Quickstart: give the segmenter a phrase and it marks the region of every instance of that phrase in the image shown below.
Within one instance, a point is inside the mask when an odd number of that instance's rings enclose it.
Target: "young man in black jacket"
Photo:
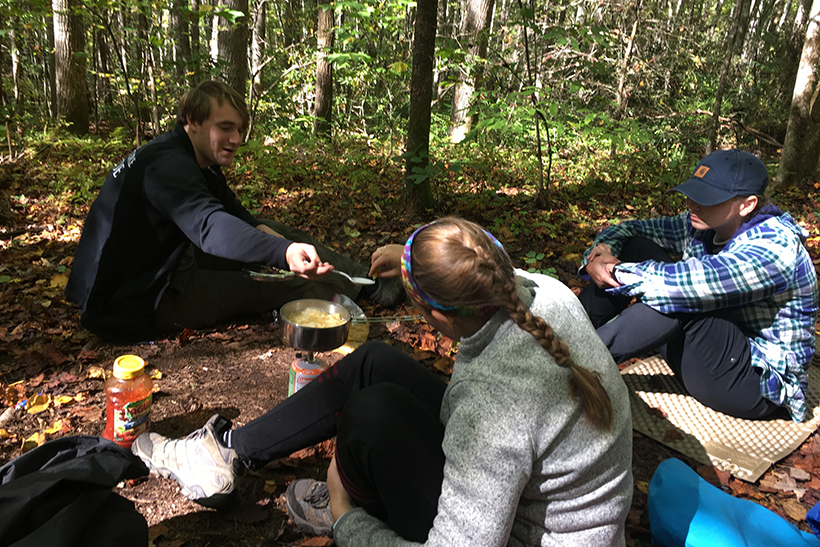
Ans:
[[[220,167],[231,165],[249,118],[243,98],[231,88],[221,82],[205,81],[181,97],[176,127],[133,152],[112,170],[88,214],[66,291],[68,298],[82,308],[82,325],[104,339],[124,344],[145,341],[186,328],[206,328],[225,320],[270,311],[289,301],[301,298],[329,299],[338,292],[355,299],[361,289],[338,275],[327,275],[336,267],[352,275],[366,275],[369,268],[324,247],[304,232],[273,221],[258,221],[243,207],[228,186]],[[364,296],[387,307],[398,305],[404,295],[400,285],[381,282],[365,289]],[[278,283],[258,282],[241,271],[253,263],[293,271],[297,277]]]

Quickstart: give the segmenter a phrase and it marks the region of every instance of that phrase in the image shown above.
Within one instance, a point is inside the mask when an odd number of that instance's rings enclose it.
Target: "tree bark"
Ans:
[[[705,152],[706,156],[715,150],[717,139],[722,100],[728,81],[728,77],[737,43],[742,43],[742,36],[748,17],[751,0],[738,0],[730,26],[727,33],[726,46],[726,52],[720,74],[713,109],[713,115],[708,132]]]
[[[52,0],[54,24],[56,67],[57,114],[70,124],[69,131],[79,135],[87,134],[89,126],[89,105],[85,77],[86,67],[84,26],[81,14],[82,4],[81,0]]]
[[[98,73],[95,79],[95,85],[98,101],[106,105],[112,105],[112,97],[110,81],[110,75],[112,71],[109,47],[104,29],[98,29],[94,31],[95,49],[95,61]]]
[[[174,72],[176,77],[176,81],[181,85],[188,81],[189,63],[192,57],[190,38],[190,30],[191,24],[186,13],[187,0],[173,0],[169,10],[169,15],[170,25],[174,33],[173,51],[174,55]],[[189,84],[195,83],[190,80]]]
[[[817,129],[820,105],[816,104],[817,84],[814,69],[820,59],[820,0],[814,0],[810,10],[811,14],[806,34],[794,89],[786,135],[776,178],[775,187],[780,189],[794,185],[807,176],[815,174],[818,162],[818,152],[815,148],[816,135],[812,135]]]
[[[429,176],[422,176],[428,166],[430,121],[433,83],[433,65],[435,49],[437,6],[437,0],[418,0],[414,30],[409,113],[407,137],[405,185],[408,208],[422,210],[432,208],[434,201]]]
[[[223,65],[222,75],[226,83],[235,89],[243,98],[245,97],[248,78],[248,45],[249,39],[248,34],[248,0],[225,0],[225,4],[229,9],[238,11],[245,15],[236,19],[235,23],[222,19],[218,37],[218,56]]]
[[[252,97],[257,97],[263,92],[264,86],[264,77],[263,68],[266,37],[266,9],[268,0],[257,0],[255,9],[251,50],[251,81]]]
[[[486,57],[488,44],[488,35],[492,20],[494,5],[494,0],[467,0],[466,11],[464,16],[461,34],[463,39],[467,40],[467,57],[465,70],[460,71],[459,81],[456,85],[452,104],[450,134],[451,141],[455,143],[461,142],[478,120],[478,113],[468,115],[476,87],[480,85],[483,72],[482,60]]]
[[[331,125],[333,98],[333,68],[326,58],[333,46],[334,35],[333,24],[334,13],[332,8],[329,4],[318,5],[317,51],[316,88],[314,108],[314,134],[325,137],[329,137],[331,133]]]
[[[638,0],[635,10],[635,14],[634,19],[622,62],[619,72],[619,81],[616,99],[616,105],[615,119],[620,120],[626,107],[627,98],[625,86],[628,69],[629,60],[634,46],[635,38],[639,24],[643,0]]]
[[[189,72],[191,72],[189,79],[189,83],[192,87],[200,82],[201,75],[201,68],[203,56],[202,48],[200,42],[200,25],[201,19],[199,14],[200,6],[200,0],[191,0],[191,10],[193,15],[189,27],[191,56],[189,62]]]

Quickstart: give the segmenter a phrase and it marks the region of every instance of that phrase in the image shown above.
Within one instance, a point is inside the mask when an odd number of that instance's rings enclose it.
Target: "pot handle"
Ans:
[[[279,310],[274,310],[270,313],[272,313],[273,320],[273,324],[274,326],[278,324],[280,317],[280,315]]]

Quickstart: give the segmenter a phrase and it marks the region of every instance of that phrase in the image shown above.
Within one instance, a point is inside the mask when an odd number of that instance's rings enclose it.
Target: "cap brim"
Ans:
[[[689,180],[669,190],[669,192],[677,191],[684,194],[699,205],[710,206],[719,204],[735,197],[735,194],[723,190],[717,189],[707,184],[700,179],[696,178],[690,178]]]

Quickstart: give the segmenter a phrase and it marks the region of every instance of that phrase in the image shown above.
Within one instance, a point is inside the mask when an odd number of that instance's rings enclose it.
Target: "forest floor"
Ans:
[[[65,299],[63,292],[87,207],[22,196],[15,197],[15,215],[0,233],[0,412],[28,400],[24,409],[6,413],[0,424],[0,466],[46,440],[77,434],[101,435],[104,425],[104,376],[118,355],[135,354],[144,358],[155,385],[151,430],[173,437],[185,435],[219,412],[240,426],[259,416],[287,397],[287,375],[296,351],[281,344],[277,326],[262,316],[204,331],[187,331],[176,337],[131,347],[101,342],[79,325],[79,310]],[[237,508],[222,513],[201,507],[180,495],[175,482],[154,477],[123,482],[115,490],[132,501],[148,522],[153,546],[263,546],[332,545],[331,539],[306,537],[288,519],[284,504],[284,492],[291,479],[305,477],[322,478],[332,450],[332,440],[241,476]],[[820,436],[815,432],[795,453],[773,466],[758,482],[749,484],[695,461],[635,432],[633,439],[634,498],[626,529],[628,546],[649,546],[649,523],[646,509],[648,484],[658,464],[667,458],[678,457],[715,485],[738,497],[755,500],[808,532],[805,514],[820,498]],[[254,211],[263,217],[285,212],[284,218],[341,250],[365,262],[377,245],[404,241],[415,223],[432,220],[374,207],[368,196],[338,196],[331,193],[312,193],[287,203],[275,196]],[[548,236],[536,229],[516,234],[514,223],[496,223],[492,228],[521,267],[529,250],[545,254],[537,266],[550,270],[576,291],[584,284],[576,276],[579,254],[591,240],[594,228],[574,222],[571,213],[558,220],[555,209],[571,210],[571,203],[556,203]],[[446,377],[456,350],[448,339],[439,337],[424,323],[371,324],[369,337],[393,344]],[[487,225],[510,210],[544,216],[522,198],[479,211],[474,203],[442,200],[440,212],[458,214]],[[389,310],[360,304],[368,316],[413,313],[409,309]],[[797,219],[817,236],[818,220],[808,208]],[[330,364],[342,356],[332,352],[318,355]],[[816,236],[811,251],[816,265],[820,262]]]

